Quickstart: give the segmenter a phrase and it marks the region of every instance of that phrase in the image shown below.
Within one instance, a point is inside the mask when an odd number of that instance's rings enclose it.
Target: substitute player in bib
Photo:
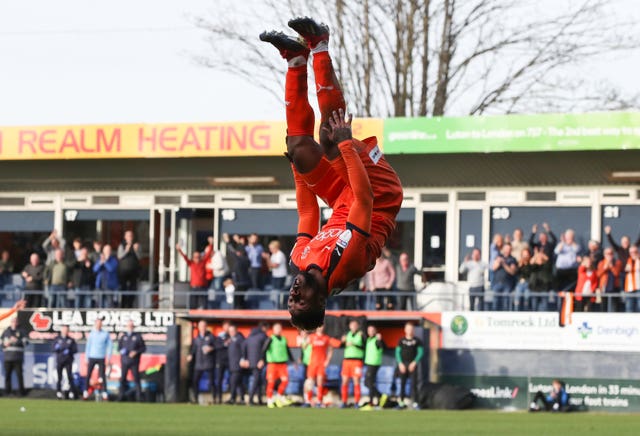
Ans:
[[[356,319],[349,322],[349,332],[341,338],[344,346],[344,358],[341,373],[341,399],[342,401],[341,408],[347,408],[349,382],[353,381],[354,401],[354,407],[358,409],[361,396],[361,391],[360,380],[362,375],[363,361],[365,353],[365,340],[360,328],[360,324]]]
[[[385,394],[381,394],[377,387],[377,375],[382,363],[384,348],[384,343],[382,339],[382,335],[378,332],[375,326],[369,325],[367,329],[367,337],[365,349],[365,356],[364,363],[366,367],[365,381],[365,385],[369,390],[370,406],[377,406],[384,407],[387,397]]]
[[[395,227],[395,219],[402,203],[402,188],[398,176],[384,158],[374,137],[360,141],[352,138],[351,119],[344,119],[345,104],[343,95],[328,52],[329,28],[309,18],[298,18],[288,22],[289,26],[299,33],[304,40],[277,32],[263,33],[260,38],[276,47],[289,64],[285,87],[287,128],[287,156],[291,162],[296,186],[296,195],[299,217],[297,241],[291,254],[291,264],[299,270],[294,278],[288,303],[293,324],[307,330],[312,330],[323,324],[326,298],[339,292],[372,268],[388,237]],[[315,117],[308,100],[307,77],[307,63],[310,52],[313,54],[313,67],[321,116],[319,143],[313,140]],[[319,230],[319,212],[316,194],[333,209],[333,214],[327,223]]]
[[[316,407],[322,407],[324,392],[324,382],[326,378],[326,369],[330,362],[333,354],[333,349],[330,344],[331,339],[328,335],[324,334],[324,326],[319,326],[313,334],[309,335],[308,341],[309,343],[308,348],[311,348],[311,352],[309,362],[307,369],[307,377],[304,385],[305,397],[305,405],[310,406],[312,402],[314,384],[317,392],[317,398]]]
[[[267,402],[267,407],[271,408],[288,406],[290,403],[284,396],[286,388],[288,384],[288,370],[287,363],[294,361],[287,343],[287,339],[282,334],[282,325],[279,323],[275,323],[272,328],[273,334],[264,344],[263,350],[267,364],[266,374],[267,386],[266,390]],[[274,400],[274,390],[277,381],[280,381],[277,391],[277,396]]]

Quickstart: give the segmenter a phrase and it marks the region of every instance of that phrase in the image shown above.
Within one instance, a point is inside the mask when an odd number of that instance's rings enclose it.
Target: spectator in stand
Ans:
[[[227,251],[226,256],[231,268],[231,277],[233,281],[234,291],[233,304],[235,309],[240,309],[244,308],[244,292],[248,290],[252,284],[249,270],[251,265],[244,245],[242,245],[242,239],[234,235],[234,240],[232,241],[227,234],[223,234],[223,239],[227,245]]]
[[[191,259],[187,256],[181,248],[180,243],[176,244],[176,248],[178,252],[184,259],[190,270],[190,290],[192,294],[189,300],[189,307],[192,308],[202,309],[206,308],[208,282],[206,276],[206,266],[213,252],[213,238],[208,236],[208,243],[203,255],[198,251],[193,251]]]
[[[42,245],[43,248],[47,256],[45,263],[45,266],[49,266],[51,264],[55,262],[55,251],[58,249],[65,250],[66,242],[63,238],[58,236],[56,230],[53,230],[49,236],[45,240]]]
[[[283,290],[287,274],[287,260],[285,255],[281,250],[280,242],[276,240],[270,242],[268,247],[270,253],[263,253],[262,255],[264,258],[271,273],[271,284],[274,290]]]
[[[492,242],[490,246],[489,259],[489,265],[493,265],[495,261],[500,255],[504,242],[503,236],[500,234],[494,234]],[[493,279],[493,271],[494,270],[490,269],[489,274],[489,280],[492,281]]]
[[[194,362],[194,369],[191,388],[192,392],[191,403],[197,403],[199,392],[199,385],[201,377],[206,373],[208,374],[212,396],[212,401],[215,401],[216,395],[216,381],[215,377],[216,355],[216,339],[208,329],[206,321],[200,320],[197,325],[197,334],[192,341],[189,355],[187,357],[188,362]],[[222,385],[218,385],[218,393]]]
[[[214,250],[213,255],[211,256],[209,264],[207,266],[211,272],[212,280],[210,286],[213,289],[217,291],[222,290],[222,284],[224,280],[229,274],[229,266],[226,260],[226,256],[222,252],[221,250]]]
[[[365,275],[368,281],[367,288],[373,290],[378,293],[391,292],[395,278],[395,271],[391,262],[387,258],[380,256],[376,261],[374,268]],[[393,296],[376,296],[376,310],[393,310],[395,306]]]
[[[615,257],[613,248],[609,247],[604,250],[604,259],[600,261],[597,267],[597,274],[599,282],[599,288],[602,293],[610,296],[606,298],[607,312],[614,312],[617,305],[617,300],[612,299],[611,295],[620,291],[620,274],[623,269],[623,265],[621,261]]]
[[[485,309],[484,304],[485,280],[485,272],[487,271],[488,267],[487,263],[481,260],[481,252],[479,248],[474,248],[471,254],[466,256],[459,269],[460,274],[466,274],[469,287],[470,301],[470,310],[477,310],[481,311]]]
[[[531,263],[531,254],[528,248],[524,248],[521,253],[521,257],[518,263],[517,284],[516,284],[513,303],[513,310],[518,311],[528,311],[530,306],[531,292],[529,282],[530,284],[531,277],[533,270],[533,266]]]
[[[261,271],[262,269],[262,255],[264,251],[263,247],[259,242],[258,234],[252,233],[248,239],[248,245],[245,246],[247,256],[250,263],[250,270],[249,268],[251,287],[253,289],[262,289]]]
[[[69,336],[69,326],[63,325],[60,330],[60,333],[54,342],[53,350],[56,357],[57,387],[55,396],[59,399],[63,399],[66,397],[62,390],[62,386],[63,372],[66,372],[69,387],[68,396],[69,399],[79,398],[80,394],[79,390],[74,381],[72,370],[72,366],[74,361],[74,355],[78,352],[76,341]]]
[[[25,290],[27,294],[26,298],[28,307],[41,307],[43,302],[44,278],[45,275],[44,270],[44,265],[42,265],[38,254],[32,253],[30,256],[30,263],[26,265],[22,273],[22,275],[25,280]]]
[[[410,384],[412,406],[414,409],[418,409],[418,384],[419,364],[424,354],[424,349],[422,341],[415,336],[415,329],[413,323],[407,322],[404,328],[405,335],[400,339],[395,351],[398,372],[400,377],[400,392],[399,407],[405,407],[408,405],[405,401],[406,391],[406,383],[409,378]]]
[[[263,405],[261,390],[264,384],[264,377],[263,370],[265,363],[262,351],[265,343],[268,339],[267,335],[268,325],[266,322],[260,322],[258,326],[251,330],[250,334],[244,342],[242,346],[243,361],[244,363],[243,367],[251,372],[252,378],[252,383],[249,390],[249,403],[252,405]],[[257,401],[254,400],[257,395]]]
[[[79,237],[75,237],[72,243],[73,245],[73,249],[74,259],[76,259],[80,256],[80,252],[83,247],[82,246],[82,239]]]
[[[620,244],[616,243],[612,234],[612,230],[611,226],[606,225],[604,229],[608,242],[615,251],[617,255],[617,257],[621,262],[623,266],[620,276],[620,280],[621,286],[624,286],[625,280],[625,272],[624,268],[627,264],[627,261],[629,257],[629,249],[631,245],[629,236],[622,236],[620,240]],[[636,246],[640,246],[640,235],[639,235],[634,245]]]
[[[1,337],[2,341],[2,347],[4,358],[5,386],[5,391],[7,396],[12,393],[12,375],[15,370],[17,377],[20,397],[26,395],[24,384],[23,372],[24,354],[24,350],[28,343],[28,335],[19,328],[17,318],[15,316],[11,318],[10,325],[3,333]]]
[[[62,249],[56,249],[54,252],[54,262],[48,265],[45,271],[45,280],[48,285],[49,293],[50,297],[49,306],[53,308],[58,308],[67,307],[67,288],[70,281],[68,266],[64,259],[65,255]]]
[[[550,228],[549,223],[543,223],[543,227],[545,231],[540,233],[538,237],[538,242],[535,241],[535,238],[538,232],[538,225],[534,224],[532,227],[532,233],[530,237],[529,242],[530,247],[536,248],[536,247],[544,253],[548,259],[553,259],[554,255],[554,251],[557,244],[557,238]]]
[[[135,389],[135,398],[139,403],[142,399],[142,393],[140,373],[140,360],[142,355],[146,350],[146,344],[141,334],[134,331],[134,322],[130,319],[127,323],[126,332],[122,333],[118,342],[118,347],[121,357],[121,372],[119,394],[119,401],[124,400],[128,389],[127,376],[130,371],[134,379]],[[214,386],[214,379],[212,373],[210,380]]]
[[[222,330],[216,338],[216,378],[217,394],[213,402],[222,403],[222,389],[224,376],[225,374],[230,375],[229,366],[229,361],[228,348],[231,341],[229,334],[230,322],[225,320],[222,324]]]
[[[408,253],[404,252],[400,254],[398,263],[395,267],[396,287],[398,291],[406,293],[412,293],[412,296],[399,296],[398,310],[417,310],[415,294],[416,290],[414,280],[414,276],[418,275],[422,277],[421,271],[413,264],[410,261]]]
[[[118,247],[117,253],[118,263],[118,277],[121,290],[128,293],[122,295],[121,304],[121,308],[133,308],[136,297],[134,292],[138,290],[138,282],[140,271],[140,250],[139,243],[134,241],[134,236],[133,231],[127,230],[124,234],[124,240]]]
[[[598,286],[597,272],[590,256],[584,256],[578,269],[577,281],[574,293],[575,306],[575,311],[590,311],[591,295],[594,294]]]
[[[529,280],[529,287],[532,293],[546,293],[550,291],[553,280],[553,269],[552,264],[544,250],[544,246],[534,246],[534,252],[531,261],[531,274]],[[549,296],[537,297],[531,298],[531,309],[543,311],[547,310],[549,305]]]
[[[229,384],[230,388],[230,398],[226,403],[232,405],[236,404],[237,397],[239,393],[239,403],[244,403],[244,397],[246,393],[246,387],[244,382],[246,372],[241,366],[243,343],[245,339],[243,335],[237,331],[237,327],[233,324],[229,324],[229,341],[228,352],[230,375],[230,380]]]
[[[103,246],[102,242],[98,241],[94,241],[93,244],[93,249],[89,254],[89,259],[91,260],[92,264],[98,263],[102,254]]]
[[[634,245],[629,247],[629,256],[625,268],[625,284],[624,288],[625,294],[625,312],[638,312],[640,309],[640,301],[638,300],[640,297],[640,256],[638,250],[638,246]]]
[[[595,240],[589,240],[588,245],[588,252],[585,254],[590,257],[593,264],[595,268],[603,258],[603,253],[599,242]]]
[[[109,332],[102,330],[102,318],[98,318],[95,322],[94,327],[89,334],[85,348],[85,352],[87,360],[87,388],[95,365],[98,367],[99,379],[99,383],[102,387],[101,395],[103,400],[108,400],[106,369],[109,366],[112,352],[112,341]],[[88,399],[89,393],[87,389],[83,393],[84,400]]]
[[[115,296],[114,291],[117,291],[119,287],[118,276],[118,259],[113,255],[111,246],[106,244],[99,259],[93,266],[93,271],[95,275],[95,288],[100,291],[104,292],[99,299],[101,307],[109,308],[114,306]]]
[[[0,287],[6,284],[11,284],[11,276],[14,270],[14,264],[10,257],[10,254],[8,250],[2,250],[0,257]]]
[[[493,278],[491,282],[491,286],[493,293],[493,310],[499,311],[506,310],[509,306],[508,302],[509,296],[515,286],[517,270],[517,261],[511,255],[511,247],[509,243],[504,243],[500,254],[492,264]]]
[[[81,248],[77,258],[71,265],[70,270],[70,287],[74,290],[75,302],[75,308],[92,308],[92,294],[91,290],[94,288],[95,280],[93,272],[93,266],[88,257],[88,251],[85,247]]]
[[[512,256],[519,262],[521,259],[522,250],[530,248],[528,242],[523,239],[524,238],[523,234],[523,230],[519,228],[516,228],[513,233],[512,241],[510,243],[512,247]]]
[[[377,374],[381,366],[385,345],[382,339],[382,335],[378,332],[376,326],[370,325],[367,328],[367,337],[365,349],[365,354],[364,365],[366,366],[365,385],[369,390],[370,406],[375,406],[384,407],[387,398],[387,394],[382,394],[377,388]]]
[[[580,254],[580,246],[575,240],[575,233],[572,229],[568,229],[563,234],[560,242],[556,247],[554,251],[556,255],[556,290],[560,292],[570,290],[574,285],[577,279],[577,269],[581,260]]]

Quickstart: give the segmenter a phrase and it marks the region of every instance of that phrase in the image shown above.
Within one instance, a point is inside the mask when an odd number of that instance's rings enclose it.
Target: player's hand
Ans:
[[[176,247],[176,250],[181,250],[181,246],[180,243],[177,243],[175,247]]]
[[[257,368],[260,369],[262,369],[264,366],[264,362],[263,360],[259,360],[257,364]]]
[[[538,229],[538,225],[537,224],[533,224],[532,229],[532,233],[535,234],[536,234]]]
[[[18,301],[14,304],[13,309],[17,310],[21,310],[25,308],[26,306],[26,300],[23,299]]]
[[[327,137],[334,143],[338,144],[344,141],[352,139],[352,132],[351,125],[353,116],[350,113],[347,118],[342,108],[337,111],[339,112],[334,111],[328,120],[330,128],[323,127],[327,134]]]
[[[610,234],[612,229],[611,230],[611,226],[607,225],[608,226],[605,226],[604,230],[605,234],[609,235]]]
[[[548,223],[546,222],[543,223],[543,228],[544,228],[546,232],[550,232],[550,227]]]
[[[382,338],[381,333],[377,333],[375,337],[376,337],[377,340],[382,340]]]
[[[408,368],[409,372],[414,372],[417,366],[417,363],[414,361],[413,361],[409,364]]]
[[[135,351],[131,351],[129,354],[129,358],[133,359],[134,358],[137,356],[137,352]]]
[[[406,368],[405,364],[401,363],[399,363],[398,366],[399,371],[403,374],[406,373],[407,368]]]

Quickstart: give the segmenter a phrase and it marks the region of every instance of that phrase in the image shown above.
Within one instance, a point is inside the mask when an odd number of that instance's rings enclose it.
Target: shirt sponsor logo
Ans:
[[[369,155],[369,156],[373,163],[377,165],[379,161],[382,157],[382,152],[377,144],[375,147],[370,150]]]

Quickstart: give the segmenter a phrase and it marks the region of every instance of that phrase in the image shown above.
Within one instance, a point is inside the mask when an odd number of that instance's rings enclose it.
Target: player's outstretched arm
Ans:
[[[349,212],[348,221],[363,231],[369,233],[371,226],[371,220],[373,205],[373,194],[369,178],[365,168],[358,154],[353,146],[352,139],[352,132],[351,128],[352,116],[345,118],[344,112],[341,108],[337,114],[335,110],[329,120],[330,129],[328,129],[327,134],[330,139],[338,144],[347,172],[348,182],[354,194],[355,200]]]
[[[5,319],[11,316],[16,312],[25,308],[26,306],[26,300],[18,300],[11,309],[3,314],[0,315],[0,320]]]

